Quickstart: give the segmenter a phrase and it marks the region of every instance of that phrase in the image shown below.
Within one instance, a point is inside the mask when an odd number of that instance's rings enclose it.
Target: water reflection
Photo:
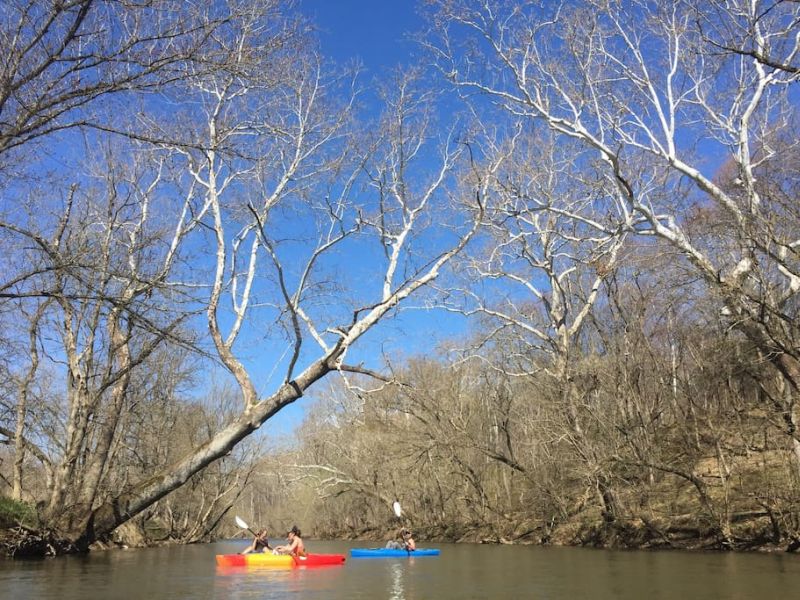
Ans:
[[[339,578],[344,567],[340,565],[331,565],[310,568],[291,568],[268,566],[230,567],[216,567],[215,589],[217,598],[282,598],[289,594],[306,597],[310,594],[320,594],[320,597],[328,597],[328,594],[334,594],[340,585]]]
[[[398,562],[394,562],[391,566],[392,583],[390,600],[406,600],[404,591],[403,580],[404,569]]]
[[[299,583],[299,569],[269,567],[271,566],[245,567],[223,567],[217,566],[215,582],[216,596],[222,598],[238,599],[251,598],[263,598],[265,594],[291,593],[301,591]]]

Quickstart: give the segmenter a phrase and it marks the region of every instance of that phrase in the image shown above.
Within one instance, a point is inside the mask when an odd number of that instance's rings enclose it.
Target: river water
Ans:
[[[309,540],[306,545],[311,552],[347,554],[347,562],[344,566],[292,569],[258,568],[217,568],[214,554],[241,551],[246,541],[226,541],[213,544],[143,549],[118,550],[36,561],[0,561],[0,598],[78,600],[189,598],[196,599],[260,599],[283,598],[324,599],[460,600],[467,599],[674,599],[678,600],[800,598],[800,556],[780,554],[769,555],[708,553],[612,551],[571,548],[453,544],[419,544],[442,549],[441,556],[394,559],[349,558],[350,547],[369,547],[368,543]]]

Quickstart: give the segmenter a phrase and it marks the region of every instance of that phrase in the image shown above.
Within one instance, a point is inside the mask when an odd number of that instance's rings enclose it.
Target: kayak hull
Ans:
[[[351,549],[350,552],[351,557],[358,558],[364,558],[373,557],[377,558],[386,557],[392,557],[407,558],[419,556],[437,556],[441,553],[439,549],[419,549],[412,551],[384,548],[369,548],[365,549]]]
[[[338,554],[310,554],[305,557],[294,557],[290,555],[275,555],[268,553],[251,553],[246,555],[238,554],[216,555],[216,562],[218,566],[230,567],[235,566],[263,566],[285,568],[322,566],[331,565],[342,565],[345,561],[345,556]]]

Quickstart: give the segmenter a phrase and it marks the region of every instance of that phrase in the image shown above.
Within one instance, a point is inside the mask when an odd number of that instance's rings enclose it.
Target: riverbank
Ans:
[[[38,519],[35,507],[28,503],[14,500],[0,495],[0,555],[11,558],[37,558],[67,554],[76,553],[77,549],[73,544],[41,526]]]
[[[597,548],[619,550],[666,550],[777,553],[797,553],[800,548],[800,540],[784,540],[776,541],[763,535],[752,535],[757,528],[753,522],[744,525],[743,530],[734,535],[734,545],[727,545],[709,531],[703,531],[699,525],[677,521],[670,524],[649,522],[639,519],[621,523],[605,524],[600,526],[574,522],[547,528],[522,520],[517,526],[501,530],[489,525],[476,523],[468,524],[432,525],[418,524],[413,526],[415,538],[419,544],[441,542],[516,545],[529,545]],[[326,531],[317,533],[320,538],[380,542],[392,539],[396,533],[395,528],[365,528],[358,530]]]
[[[522,515],[506,515],[508,523],[506,527],[477,522],[467,523],[429,524],[411,521],[404,522],[414,529],[414,536],[420,544],[443,542],[462,543],[588,547],[611,549],[762,552],[799,552],[800,540],[771,538],[768,515],[759,514],[741,515],[734,522],[731,533],[732,544],[725,543],[710,529],[704,528],[693,515],[664,520],[638,518],[611,522],[603,521],[599,515],[581,514],[571,521],[545,526]],[[0,554],[13,558],[45,557],[79,552],[74,545],[39,526],[33,506],[3,498],[0,504]],[[396,535],[398,522],[383,526],[342,529],[311,528],[310,533],[313,538],[367,541],[382,544]],[[139,529],[129,524],[119,528],[111,539],[93,545],[91,550],[172,545],[180,542],[146,540]]]
[[[691,536],[689,531],[678,528],[657,532],[643,523],[612,527],[607,529],[564,527],[552,532],[548,538],[541,530],[533,529],[520,534],[513,530],[499,534],[494,528],[478,524],[462,526],[414,526],[414,536],[420,545],[444,542],[510,545],[531,545],[636,550],[726,551],[770,553],[797,553],[800,548],[798,541],[790,540],[780,542],[745,540],[733,547],[727,547],[712,536]],[[77,549],[68,542],[55,536],[51,532],[20,526],[0,528],[0,554],[8,558],[38,558],[77,553]],[[376,542],[380,546],[397,533],[395,529],[366,528],[361,530],[315,532],[313,538]],[[120,540],[94,545],[90,551],[135,547],[152,547],[179,544],[162,542],[130,544]]]

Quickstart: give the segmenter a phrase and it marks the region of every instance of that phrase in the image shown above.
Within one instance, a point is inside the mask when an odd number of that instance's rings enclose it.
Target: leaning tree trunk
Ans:
[[[336,356],[329,355],[315,362],[293,381],[286,383],[271,396],[251,406],[226,427],[217,433],[212,439],[160,473],[136,486],[132,490],[121,495],[92,509],[86,518],[66,510],[60,521],[61,533],[81,550],[85,550],[95,541],[102,538],[158,500],[185,483],[190,477],[218,459],[227,455],[235,445],[257,429],[282,408],[300,398],[306,389],[335,368]]]

